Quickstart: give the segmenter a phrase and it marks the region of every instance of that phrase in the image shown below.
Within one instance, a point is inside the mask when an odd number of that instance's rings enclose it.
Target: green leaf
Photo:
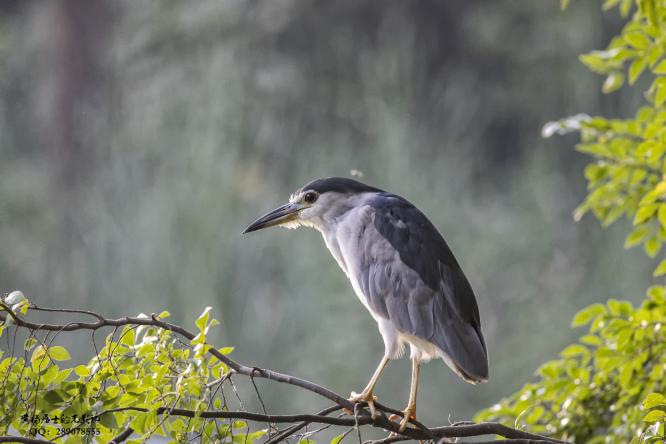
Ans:
[[[585,346],[578,344],[574,344],[565,348],[560,354],[563,357],[572,357],[580,355],[586,355],[590,352]]]
[[[656,74],[658,74],[662,75],[666,74],[666,60],[662,60],[652,71]]]
[[[644,225],[642,225],[635,228],[627,237],[624,244],[624,248],[628,249],[639,244],[648,236],[649,232],[648,227]]]
[[[658,214],[658,219],[662,227],[666,228],[666,204],[661,204],[659,205]]]
[[[632,86],[641,74],[645,69],[647,65],[647,60],[644,58],[639,58],[634,60],[630,66],[629,71],[629,82]]]
[[[54,381],[54,385],[57,385],[61,383],[66,380],[69,375],[71,374],[72,370],[71,368],[67,368],[60,371]]]
[[[29,309],[30,305],[29,301],[26,299],[14,305],[13,304],[11,308],[14,313],[18,313],[19,312],[22,314],[26,314],[27,310]]]
[[[27,351],[31,350],[38,342],[37,341],[34,337],[31,337],[27,339],[24,344],[24,349]]]
[[[656,406],[666,405],[666,396],[658,393],[649,393],[643,403],[643,407],[647,409],[652,408]]]
[[[655,105],[659,107],[663,105],[666,100],[666,85],[661,84],[657,84],[656,88],[655,99],[654,97]]]
[[[344,433],[340,434],[331,439],[330,444],[339,444],[344,438],[347,434],[348,433]]]
[[[47,403],[53,405],[51,406],[56,406],[64,402],[64,399],[59,391],[55,390],[48,390],[43,396],[43,398]]]
[[[646,49],[651,43],[649,39],[642,32],[638,31],[632,31],[634,32],[629,32],[623,35],[625,41],[637,49],[642,50]]]
[[[90,371],[87,366],[82,365],[80,365],[76,367],[75,366],[74,370],[77,375],[81,377],[85,377],[90,375]]]
[[[606,313],[606,308],[601,304],[597,303],[589,306],[583,309],[576,314],[572,320],[571,327],[577,327],[585,325],[592,321],[592,320],[598,316]]]
[[[115,431],[119,429],[119,427],[114,413],[107,413],[102,415],[101,416],[99,422],[105,427],[113,431]]]
[[[602,51],[593,51],[589,53],[579,56],[580,61],[588,67],[591,71],[596,72],[602,74],[606,74],[611,71],[612,65],[609,59],[608,54]]]
[[[602,8],[605,12],[606,11],[613,8],[614,7],[618,4],[619,4],[620,0],[605,0],[602,6]]]
[[[135,342],[135,332],[133,328],[126,328],[124,332],[122,333],[120,342],[130,347],[134,346]]]
[[[610,73],[607,77],[602,87],[602,91],[605,93],[610,93],[615,91],[621,88],[624,82],[625,78],[624,73],[617,71]]]
[[[621,373],[620,371],[619,381],[622,387],[628,388],[629,385],[632,379],[633,373],[634,373],[632,365],[628,364],[627,364],[622,367]]]
[[[72,359],[69,353],[64,347],[60,346],[53,346],[48,349],[48,354],[50,358],[56,361],[64,361]]]
[[[205,308],[205,309],[195,322],[195,324],[199,329],[199,330],[203,332],[208,322],[209,316],[209,312],[213,309],[209,306]]]
[[[654,277],[658,277],[663,275],[666,274],[666,259],[663,259],[654,271],[653,274]]]
[[[44,356],[46,352],[44,347],[42,345],[38,345],[40,346],[36,347],[32,354],[31,359],[31,363],[33,363]]]
[[[655,236],[650,238],[646,241],[644,245],[644,249],[646,253],[649,257],[654,258],[659,252],[661,248],[661,242],[658,237]]]
[[[629,13],[634,2],[634,0],[621,0],[620,7],[620,13],[623,18],[628,16]]]
[[[47,370],[41,375],[41,378],[40,383],[42,383],[44,387],[47,387],[50,383],[54,381],[58,374],[58,367],[54,365],[50,366],[49,366]]]
[[[227,355],[233,352],[234,351],[234,347],[223,347],[218,350],[221,354],[226,355]]]
[[[648,51],[647,55],[649,64],[649,66],[654,67],[654,66],[663,54],[661,47],[658,45],[653,45]]]
[[[639,208],[633,221],[633,225],[638,225],[645,222],[653,216],[657,210],[659,206],[658,204],[647,204],[649,205],[644,205]]]
[[[648,298],[655,302],[659,304],[666,302],[666,289],[662,286],[652,286],[647,290],[647,294]]]
[[[653,410],[648,413],[648,414],[644,416],[643,421],[648,422],[655,422],[663,420],[666,416],[666,412],[665,412],[661,410]]]
[[[254,432],[250,433],[246,435],[247,439],[247,444],[251,444],[256,440],[261,438],[266,435],[267,435],[268,431],[267,429],[261,429],[263,430],[258,430]]]
[[[586,335],[580,338],[580,342],[589,345],[596,346],[600,345],[604,342],[603,341],[599,336],[593,335]]]

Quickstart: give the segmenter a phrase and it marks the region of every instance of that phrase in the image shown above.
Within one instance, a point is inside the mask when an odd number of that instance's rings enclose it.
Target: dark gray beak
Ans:
[[[298,216],[298,212],[302,207],[296,203],[288,203],[276,209],[261,217],[249,225],[243,232],[243,234],[259,230],[265,228],[281,224],[296,219]]]

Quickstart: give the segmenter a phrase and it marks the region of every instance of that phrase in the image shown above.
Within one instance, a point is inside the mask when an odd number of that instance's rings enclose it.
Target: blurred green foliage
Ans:
[[[537,382],[528,384],[507,399],[477,415],[477,420],[498,420],[523,426],[577,442],[596,443],[623,443],[662,442],[666,440],[665,418],[666,366],[666,286],[652,286],[647,293],[647,299],[636,309],[627,301],[610,300],[606,305],[594,304],[580,311],[573,319],[572,326],[576,327],[590,323],[589,333],[560,353],[561,359],[549,362],[540,367]],[[603,90],[610,93],[621,87],[626,76],[632,86],[643,72],[648,72],[650,84],[645,94],[648,104],[640,108],[632,119],[611,119],[581,115],[546,125],[544,135],[580,131],[581,141],[576,148],[594,159],[585,169],[589,194],[573,214],[577,220],[590,210],[606,227],[625,215],[634,225],[625,242],[625,248],[641,245],[648,256],[657,257],[666,238],[666,110],[666,59],[666,4],[651,0],[639,0],[631,19],[604,51],[594,51],[580,58],[594,72],[607,75]],[[603,8],[619,7],[623,16],[630,14],[633,1],[608,0]],[[666,259],[662,259],[653,274],[658,277],[666,274]]]

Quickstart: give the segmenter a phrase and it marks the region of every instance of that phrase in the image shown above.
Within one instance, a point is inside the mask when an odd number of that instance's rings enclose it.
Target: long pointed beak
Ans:
[[[295,203],[288,203],[272,211],[261,217],[249,225],[243,232],[243,234],[259,230],[265,228],[277,225],[296,219],[298,216],[298,212],[301,208],[301,206]]]

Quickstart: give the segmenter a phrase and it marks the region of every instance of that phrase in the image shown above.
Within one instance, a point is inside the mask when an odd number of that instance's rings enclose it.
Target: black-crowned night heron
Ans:
[[[399,430],[404,430],[410,418],[415,418],[417,389],[420,364],[439,357],[457,374],[466,381],[474,384],[488,380],[487,350],[481,330],[479,313],[472,288],[444,239],[424,214],[404,198],[347,178],[326,178],[312,181],[291,195],[289,202],[258,219],[245,229],[245,233],[272,226],[295,228],[302,226],[313,227],[321,232],[328,248],[351,282],[355,292],[377,323],[385,345],[385,355],[361,394],[352,393],[351,402],[366,402],[375,416],[373,390],[388,360],[402,357],[405,344],[410,345],[412,372],[409,400]]]

